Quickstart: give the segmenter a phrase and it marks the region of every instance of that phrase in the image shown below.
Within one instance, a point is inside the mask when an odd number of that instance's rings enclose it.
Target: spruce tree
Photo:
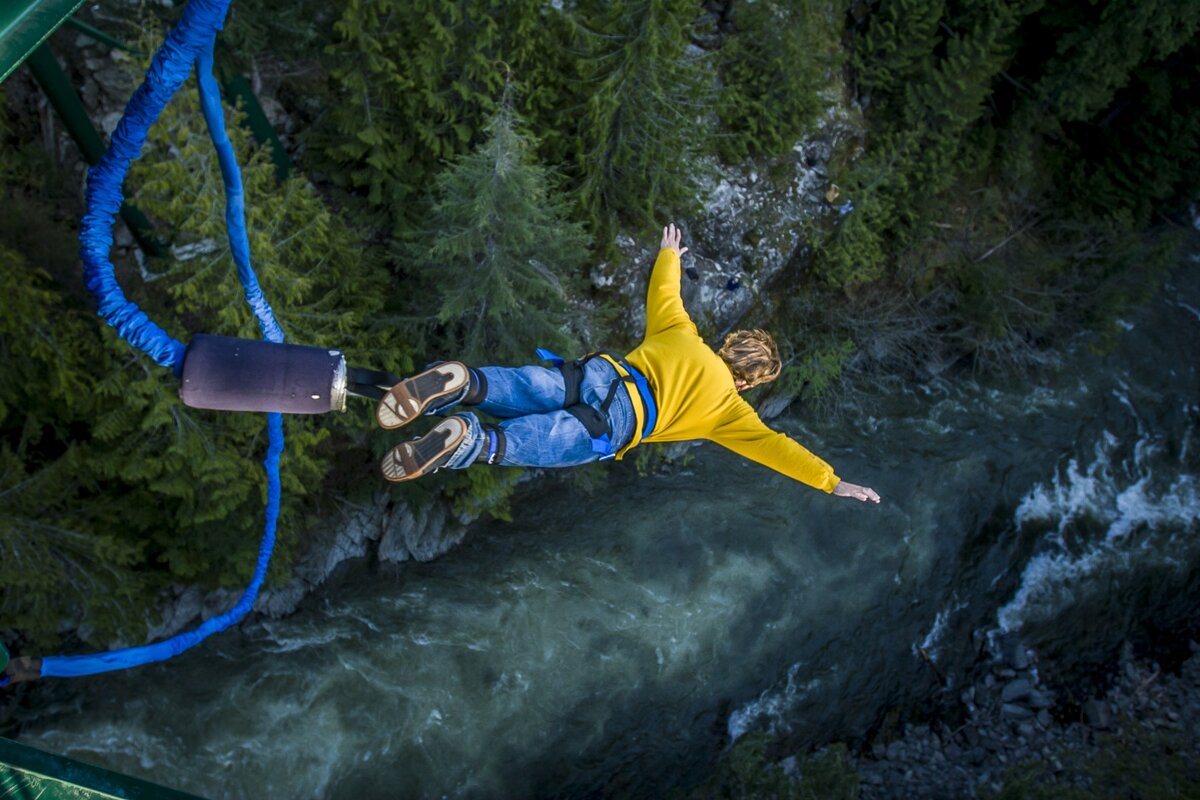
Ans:
[[[556,59],[555,21],[559,13],[539,0],[515,0],[503,3],[473,0],[349,0],[334,27],[339,39],[328,48],[337,101],[312,135],[318,151],[332,161],[329,178],[361,193],[400,228],[420,219],[419,203],[430,181],[444,161],[466,152],[475,144],[510,72],[534,86],[550,82],[550,73],[540,66]],[[533,95],[541,108],[547,104],[540,91]]]
[[[709,73],[706,56],[689,51],[689,37],[698,9],[693,0],[621,0],[580,3],[582,58],[580,65],[580,93],[585,99],[579,122],[577,165],[580,207],[605,240],[614,230],[620,216],[635,224],[651,223],[659,211],[681,211],[696,201],[698,156],[710,149],[710,126],[701,119],[707,109]]]
[[[731,162],[751,154],[779,155],[789,151],[822,109],[818,92],[828,84],[826,73],[834,69],[839,4],[820,0],[781,0],[734,5],[734,30],[722,44],[719,57],[722,85],[717,109],[724,129],[717,139],[718,151]]]
[[[578,348],[572,331],[583,327],[568,305],[569,289],[587,255],[587,239],[579,223],[568,222],[568,208],[548,170],[535,161],[536,139],[523,130],[522,121],[507,96],[485,127],[486,139],[470,153],[459,158],[435,180],[428,231],[404,248],[413,268],[429,288],[413,294],[423,312],[435,317],[439,327],[434,345],[441,353],[475,364],[526,364],[537,347],[558,348],[566,356]]]

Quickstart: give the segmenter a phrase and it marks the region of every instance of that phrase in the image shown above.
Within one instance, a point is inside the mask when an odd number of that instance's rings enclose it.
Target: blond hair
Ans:
[[[717,354],[729,367],[735,380],[742,380],[752,387],[775,380],[783,369],[777,345],[769,334],[762,330],[739,330],[728,334]]]

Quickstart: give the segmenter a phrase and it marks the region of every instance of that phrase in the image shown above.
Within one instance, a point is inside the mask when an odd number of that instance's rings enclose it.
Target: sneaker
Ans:
[[[442,421],[425,435],[396,446],[384,456],[381,465],[382,474],[387,480],[395,482],[410,480],[435,471],[445,465],[465,439],[469,431],[468,421],[457,414]]]
[[[470,372],[462,362],[449,361],[440,363],[393,386],[380,400],[376,409],[376,418],[379,426],[385,429],[397,429],[407,424],[430,408],[446,404],[465,391],[470,386]]]

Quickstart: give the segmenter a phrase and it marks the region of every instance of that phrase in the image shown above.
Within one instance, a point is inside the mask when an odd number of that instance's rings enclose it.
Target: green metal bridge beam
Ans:
[[[202,800],[202,798],[99,767],[32,748],[0,737],[0,798],[37,798],[41,800],[108,800],[112,798],[123,800]]]
[[[86,0],[4,0],[0,5],[0,83],[5,79],[69,17],[83,4]]]
[[[44,42],[28,55],[27,62],[35,79],[60,117],[88,163],[95,166],[107,150],[103,140],[88,116],[85,108],[48,45]],[[159,257],[165,255],[165,249],[154,237],[150,223],[142,213],[128,203],[122,203],[120,214],[142,250],[148,255]]]

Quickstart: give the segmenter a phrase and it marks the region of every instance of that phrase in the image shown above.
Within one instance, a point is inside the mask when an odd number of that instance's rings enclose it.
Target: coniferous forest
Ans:
[[[788,348],[787,369],[769,397],[834,413],[867,384],[927,378],[930,363],[973,371],[1020,371],[1085,330],[1102,349],[1122,310],[1155,291],[1192,231],[1188,210],[1200,187],[1200,4],[1171,1],[1019,0],[512,0],[236,1],[222,36],[217,65],[226,75],[248,75],[286,118],[287,175],[244,127],[230,125],[242,162],[255,267],[291,341],[344,349],[351,361],[403,374],[438,357],[505,364],[528,363],[536,346],[569,353],[630,346],[627,299],[591,280],[596,265],[622,259],[621,237],[650,243],[669,220],[687,225],[719,173],[750,168],[770,177],[835,112],[853,122],[833,147],[828,178],[840,197],[799,232],[800,245],[745,321],[775,331]],[[83,192],[78,156],[65,152],[28,76],[19,72],[0,87],[0,280],[5,288],[0,338],[0,632],[44,648],[141,640],[168,586],[244,586],[253,563],[264,495],[259,462],[266,437],[258,416],[202,413],[180,405],[174,378],[125,346],[98,318],[80,274],[76,236]],[[159,259],[127,249],[117,268],[132,298],[170,330],[256,337],[225,243],[221,180],[191,84],[169,106],[126,183],[127,194],[168,247]],[[282,582],[309,526],[381,490],[375,464],[385,449],[365,412],[288,420],[280,549],[270,580]],[[463,517],[509,514],[517,472],[473,471],[392,489],[396,503],[446,504]],[[133,46],[114,94],[128,96],[178,8],[153,2],[108,6],[90,22]],[[87,75],[74,32],[50,41],[72,76]],[[554,480],[593,485],[604,474],[586,470]]]

